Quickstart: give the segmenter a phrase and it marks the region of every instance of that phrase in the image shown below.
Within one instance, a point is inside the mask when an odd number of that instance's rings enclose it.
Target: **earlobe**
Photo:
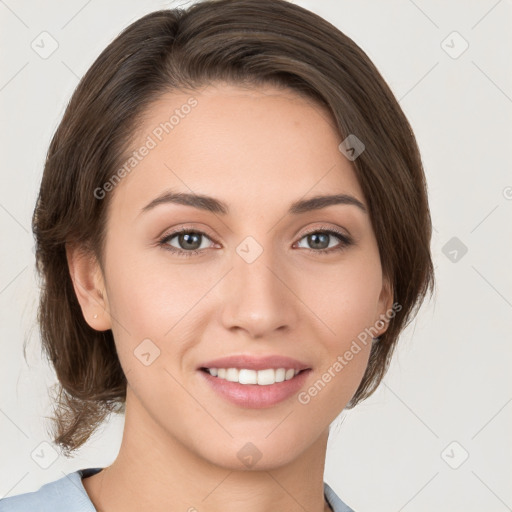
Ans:
[[[69,270],[76,296],[80,305],[85,319],[89,326],[94,329],[100,331],[111,329],[111,321],[109,311],[108,302],[103,275],[99,264],[95,256],[79,247],[66,244],[66,254]]]
[[[394,296],[394,291],[392,286],[388,278],[383,278],[383,284],[379,298],[379,319],[377,323],[379,330],[378,336],[380,336],[386,332],[389,326],[389,321],[393,318],[394,314],[393,304]]]

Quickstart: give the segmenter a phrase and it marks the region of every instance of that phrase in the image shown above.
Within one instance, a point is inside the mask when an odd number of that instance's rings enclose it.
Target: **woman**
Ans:
[[[187,9],[152,12],[132,24],[105,49],[78,85],[50,146],[33,220],[37,263],[43,282],[39,316],[43,344],[61,385],[55,417],[55,441],[68,455],[81,446],[111,412],[125,412],[125,426],[119,455],[108,468],[84,468],[29,493],[0,500],[0,511],[34,510],[113,511],[160,510],[352,511],[322,479],[330,424],[346,408],[351,408],[372,394],[384,376],[400,332],[411,321],[434,281],[429,245],[431,226],[424,173],[414,135],[394,96],[368,57],[354,42],[319,16],[283,0],[221,0],[200,2]]]

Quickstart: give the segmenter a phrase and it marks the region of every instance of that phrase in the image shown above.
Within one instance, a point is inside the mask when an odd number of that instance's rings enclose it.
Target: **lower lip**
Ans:
[[[289,398],[295,394],[300,390],[311,370],[308,369],[298,374],[289,380],[269,385],[243,384],[228,381],[211,375],[207,371],[199,370],[213,390],[232,403],[241,407],[257,409],[270,407]]]

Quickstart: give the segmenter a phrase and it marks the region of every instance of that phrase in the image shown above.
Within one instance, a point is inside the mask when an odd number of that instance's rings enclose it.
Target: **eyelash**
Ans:
[[[336,230],[329,228],[318,228],[306,233],[299,239],[299,241],[310,235],[319,233],[331,235],[337,238],[341,243],[337,246],[325,249],[304,249],[309,252],[324,255],[341,251],[353,244],[352,238]],[[197,249],[189,251],[181,250],[171,246],[167,243],[174,237],[181,234],[196,234],[205,236],[214,242],[206,233],[196,230],[183,228],[167,234],[158,241],[158,245],[164,249],[173,253],[180,257],[189,257],[200,254],[205,249]]]

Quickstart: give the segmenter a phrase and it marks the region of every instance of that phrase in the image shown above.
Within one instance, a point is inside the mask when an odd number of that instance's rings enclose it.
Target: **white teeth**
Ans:
[[[295,373],[293,369],[287,369],[285,375],[285,380],[288,380],[294,377]]]
[[[275,383],[275,370],[273,369],[266,369],[264,370],[259,370],[257,373],[257,383],[260,385],[270,385]]]
[[[280,368],[275,371],[275,381],[277,382],[281,382],[285,380],[286,372],[287,371],[283,368]]]
[[[252,370],[244,369],[242,369],[238,371],[238,377],[237,381],[242,384],[258,384],[258,374],[256,371]]]
[[[232,382],[237,382],[241,384],[247,384],[270,385],[292,379],[301,370],[287,369],[284,368],[257,370],[230,368],[210,368],[206,370],[213,376]]]
[[[237,374],[239,373],[237,369],[235,368],[227,368],[226,371],[225,380],[227,380],[231,382],[238,382],[239,375]]]

